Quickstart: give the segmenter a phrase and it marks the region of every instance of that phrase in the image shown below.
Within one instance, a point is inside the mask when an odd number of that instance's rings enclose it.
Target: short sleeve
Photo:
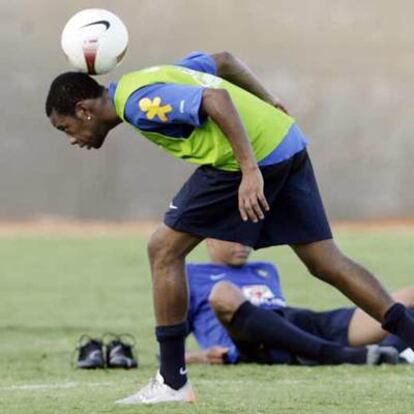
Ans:
[[[157,125],[182,124],[187,124],[194,127],[200,127],[203,123],[205,119],[201,116],[201,110],[202,96],[204,88],[199,86],[175,84],[154,84],[142,88],[134,92],[128,99],[125,110],[125,117],[127,121],[142,130],[151,129]]]
[[[214,60],[210,55],[203,52],[196,51],[191,53],[178,62],[177,61],[177,65],[185,67],[194,70],[214,75],[217,75],[217,66]]]

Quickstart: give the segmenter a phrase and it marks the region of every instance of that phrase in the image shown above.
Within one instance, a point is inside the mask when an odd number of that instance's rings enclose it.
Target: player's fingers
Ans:
[[[228,347],[216,346],[212,348],[216,356],[221,358],[225,354],[229,351],[229,349]]]
[[[229,348],[217,346],[210,349],[207,355],[208,355],[208,362],[212,364],[222,364],[223,362],[224,355],[228,352]]]
[[[244,207],[244,203],[242,199],[239,199],[239,209],[240,215],[243,221],[247,221],[248,220],[248,216],[246,211]]]
[[[213,359],[212,363],[217,364],[223,364],[224,360],[224,354],[220,355],[215,356],[214,361]]]
[[[258,199],[260,204],[265,211],[269,211],[270,209],[270,207],[264,194],[262,192],[260,195],[259,193]]]
[[[263,220],[264,218],[264,214],[260,205],[258,199],[255,199],[251,204],[253,210],[256,216],[259,220]]]
[[[252,204],[249,200],[246,200],[245,205],[244,203],[244,208],[249,219],[255,223],[257,223],[259,219],[259,215],[257,214],[255,209]]]

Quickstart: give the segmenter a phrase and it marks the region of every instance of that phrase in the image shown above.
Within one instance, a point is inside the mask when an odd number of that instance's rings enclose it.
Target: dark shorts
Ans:
[[[330,341],[338,343],[344,346],[349,346],[348,333],[349,323],[355,311],[355,308],[340,308],[329,311],[317,312],[306,309],[285,307],[282,311],[285,317],[291,322],[303,330],[312,334]]]
[[[345,346],[349,346],[348,335],[349,324],[356,308],[341,308],[330,311],[316,312],[306,309],[286,307],[277,311],[282,314],[291,322],[296,326],[307,332],[319,337]],[[238,362],[248,363],[271,364],[298,364],[294,355],[285,350],[267,347],[254,341],[249,342],[233,339],[239,353],[239,357]]]
[[[165,214],[164,223],[171,228],[178,231],[197,235],[206,238],[213,238],[236,242],[254,247],[256,249],[275,245],[308,243],[333,238],[319,192],[312,166],[307,151],[303,150],[284,162],[260,168],[264,179],[264,191],[271,210],[265,213],[265,219],[258,223],[242,222],[238,208],[238,189],[242,173],[222,171],[209,166],[202,166],[195,171],[172,201],[169,211]]]

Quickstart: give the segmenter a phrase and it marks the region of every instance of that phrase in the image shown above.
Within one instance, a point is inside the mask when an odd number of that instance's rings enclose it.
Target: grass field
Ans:
[[[171,405],[151,407],[120,407],[113,404],[115,400],[133,392],[154,374],[156,367],[150,280],[145,253],[144,237],[129,235],[96,237],[16,236],[0,237],[0,414],[101,413],[239,413],[330,413],[409,413],[413,408],[414,386],[414,367],[407,366],[389,367],[263,367],[254,365],[229,367],[190,367],[190,375],[199,401],[193,406]],[[413,283],[414,230],[398,231],[387,229],[382,231],[338,230],[337,239],[344,251],[377,273],[388,289],[395,289]],[[131,371],[80,371],[70,367],[71,355],[81,334],[101,335],[106,332],[131,332],[137,337],[140,369]],[[287,248],[274,248],[255,253],[254,258],[275,261],[279,266],[289,304],[321,309],[348,304],[347,300],[331,288],[311,278]],[[207,260],[205,248],[200,246],[191,256],[192,260]]]

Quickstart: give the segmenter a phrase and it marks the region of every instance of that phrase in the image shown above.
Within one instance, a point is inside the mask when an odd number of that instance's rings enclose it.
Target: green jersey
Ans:
[[[114,96],[115,107],[119,117],[125,121],[125,108],[129,97],[136,91],[141,88],[157,83],[199,86],[210,88],[220,88],[228,91],[244,125],[256,159],[258,163],[275,150],[286,135],[294,120],[288,115],[241,88],[217,76],[179,66],[167,65],[152,67],[124,75],[117,84]],[[140,129],[134,126],[138,132],[174,156],[199,165],[210,165],[220,170],[233,171],[239,170],[239,166],[234,156],[230,143],[213,119],[207,118],[200,127],[195,127],[189,136],[181,138],[173,137],[157,132]],[[161,112],[158,116],[166,116]],[[153,104],[149,100],[148,105]],[[143,105],[148,103],[142,101]],[[162,109],[155,106],[157,110]]]

